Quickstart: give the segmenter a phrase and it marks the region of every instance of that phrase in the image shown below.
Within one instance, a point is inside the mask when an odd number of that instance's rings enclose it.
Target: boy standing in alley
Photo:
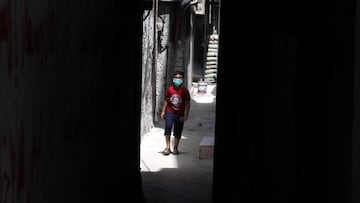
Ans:
[[[164,132],[166,148],[162,151],[164,155],[169,155],[171,152],[175,155],[179,154],[178,148],[180,141],[183,129],[184,123],[188,118],[189,111],[190,107],[190,94],[188,89],[184,85],[184,72],[180,71],[176,71],[173,76],[172,83],[167,89],[165,94],[165,98],[163,103],[161,115],[161,119],[165,120],[165,130]],[[173,151],[170,150],[170,138],[173,127],[174,144],[173,142]]]

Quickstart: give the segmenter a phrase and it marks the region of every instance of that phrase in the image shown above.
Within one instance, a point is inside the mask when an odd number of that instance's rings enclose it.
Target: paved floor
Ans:
[[[199,145],[205,136],[214,136],[215,131],[216,85],[211,85],[207,87],[207,94],[198,94],[196,88],[190,88],[192,97],[191,106],[188,120],[185,124],[182,138],[179,147],[180,154],[164,156],[161,152],[165,146],[165,139],[163,135],[163,128],[164,124],[162,120],[147,134],[142,137],[141,142],[141,170],[144,195],[147,203],[211,203],[212,186],[213,159],[199,159]]]

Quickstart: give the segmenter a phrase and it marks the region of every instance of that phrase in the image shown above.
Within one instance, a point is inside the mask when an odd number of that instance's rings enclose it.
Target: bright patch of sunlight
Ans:
[[[193,86],[190,90],[191,96],[193,100],[197,103],[211,103],[215,101],[216,95],[216,85],[207,85],[206,92],[207,93],[200,93],[198,92],[198,88],[195,86]]]
[[[152,130],[141,138],[140,163],[141,171],[146,172],[155,172],[159,171],[164,168],[178,168],[178,163],[176,157],[171,155],[165,156],[161,153],[165,146],[165,139],[163,134],[164,130],[163,128],[153,128]]]
[[[197,103],[210,103],[214,102],[214,101],[216,97],[211,95],[195,95],[191,98]]]

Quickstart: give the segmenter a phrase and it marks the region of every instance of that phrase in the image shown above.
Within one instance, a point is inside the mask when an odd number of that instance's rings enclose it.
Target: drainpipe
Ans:
[[[158,6],[158,0],[154,0],[153,3],[153,18],[154,16],[153,23],[153,53],[152,66],[152,70],[151,79],[153,84],[156,84],[157,72],[157,67],[158,47],[158,37],[157,26]],[[153,121],[156,121],[156,98],[157,97],[153,96],[152,101],[153,117]],[[152,86],[152,91],[153,95],[156,95],[156,86]]]
[[[191,89],[193,77],[193,64],[194,46],[194,24],[193,26],[194,20],[194,15],[195,11],[193,5],[196,5],[198,2],[198,0],[181,0],[180,4],[180,8],[184,10],[188,10],[186,9],[190,8],[190,25],[189,48],[189,63],[187,69],[187,87]]]
[[[193,64],[194,46],[194,28],[193,24],[194,20],[194,12],[192,8],[190,11],[190,36],[189,41],[190,45],[189,50],[190,53],[188,54],[190,55],[189,59],[189,63],[187,69],[187,87],[191,89],[193,77]]]

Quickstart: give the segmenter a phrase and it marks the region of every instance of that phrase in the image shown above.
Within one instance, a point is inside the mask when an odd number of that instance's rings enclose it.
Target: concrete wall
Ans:
[[[108,202],[107,198],[125,198],[134,195],[132,187],[122,190],[118,188],[127,185],[129,178],[134,183],[139,183],[138,166],[139,104],[141,62],[139,63],[141,30],[139,13],[141,8],[139,2],[125,3],[114,1],[98,1],[88,0],[76,1],[38,0],[34,1],[20,0],[8,1],[0,0],[0,161],[0,203],[17,202],[37,203]],[[118,11],[125,8],[134,10],[134,14],[126,17]],[[134,197],[141,198],[141,194]]]
[[[153,127],[155,123],[159,121],[166,87],[170,85],[173,72],[176,70],[182,70],[187,72],[187,67],[189,63],[189,28],[188,17],[189,13],[183,10],[180,10],[176,2],[158,2],[158,5],[149,10],[143,12],[142,65],[142,90],[141,121],[141,135],[146,134]]]
[[[141,135],[145,134],[155,125],[153,124],[155,112],[154,111],[156,84],[154,80],[156,76],[155,66],[158,64],[154,61],[157,61],[156,57],[157,53],[156,48],[157,39],[154,35],[155,28],[154,23],[154,9],[144,11],[143,16],[143,20],[142,27],[143,25],[142,48],[142,81],[141,112]]]

